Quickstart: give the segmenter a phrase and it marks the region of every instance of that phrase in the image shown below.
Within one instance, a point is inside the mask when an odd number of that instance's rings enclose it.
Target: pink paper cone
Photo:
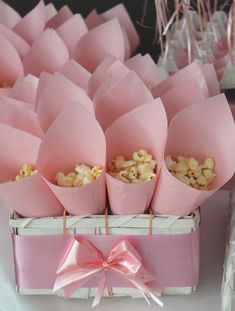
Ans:
[[[39,79],[36,77],[31,75],[27,75],[27,76],[22,78],[18,78],[16,82],[9,92],[9,97],[28,103],[34,106],[35,108],[36,100],[36,96],[38,85]]]
[[[196,80],[192,79],[191,79],[187,81],[187,88],[185,88],[185,84],[183,83],[171,89],[162,96],[161,99],[163,103],[166,110],[168,121],[168,122],[181,110],[190,105],[203,101],[205,98],[203,91],[198,84]]]
[[[94,10],[93,9],[85,19],[86,24],[89,30],[91,30],[91,29],[96,27],[100,25],[104,22],[103,18],[99,15],[95,9]]]
[[[125,53],[125,44],[122,29],[117,19],[114,19],[94,28],[81,38],[76,45],[72,54],[72,57],[84,67],[91,72],[93,72],[102,60],[110,54],[114,56],[121,61],[124,61]]]
[[[53,74],[50,74],[46,72],[42,72],[39,77],[38,87],[37,89],[36,100],[36,104],[35,109],[37,112],[37,104],[44,90],[48,84],[50,79],[53,77]]]
[[[30,47],[29,46],[27,42],[22,38],[10,29],[5,26],[1,24],[0,25],[0,34],[1,34],[8,39],[15,48],[21,57],[22,58],[26,55]]]
[[[216,71],[216,74],[219,81],[223,78],[224,73],[226,69],[226,65],[225,67],[223,67]]]
[[[50,73],[54,73],[55,71],[60,70],[63,65],[69,58],[69,54],[66,45],[55,31],[51,29],[47,29],[38,39],[33,45],[25,57],[23,61],[24,66],[26,74],[30,73],[38,77],[42,71],[46,71]]]
[[[135,71],[148,87],[154,88],[166,79],[166,74],[162,73],[164,72],[158,68],[149,54],[145,54],[143,57],[141,54],[138,54],[126,61],[125,64],[129,69]]]
[[[45,8],[46,18],[46,22],[47,22],[54,17],[57,13],[57,11],[55,7],[52,3],[50,3],[46,5]]]
[[[118,60],[113,56],[108,56],[100,63],[92,75],[89,81],[88,86],[88,95],[92,98],[93,98],[95,93],[98,88],[108,77],[112,76],[116,78],[118,80],[120,80],[126,76],[130,71],[123,63]]]
[[[0,97],[8,97],[10,89],[11,88],[0,88]]]
[[[122,155],[127,159],[131,159],[133,152],[143,148],[150,152],[157,161],[158,165],[158,173],[160,172],[167,134],[167,120],[164,108],[160,99],[153,100],[153,102],[140,106],[116,120],[105,132],[107,147],[107,161],[111,160],[117,156]],[[106,180],[110,205],[113,214],[119,214],[123,215],[128,214],[141,214],[145,212],[149,205],[156,185],[157,176],[151,181],[138,184],[126,184],[106,174]]]
[[[51,28],[55,29],[59,27],[59,26],[65,22],[73,16],[73,14],[69,7],[66,5],[59,10],[57,14],[52,17],[47,23],[46,26],[47,28]]]
[[[100,87],[97,91],[94,97],[94,101],[96,117],[99,122],[104,130],[114,122],[118,118],[128,112],[137,107],[153,100],[151,93],[140,78],[136,74],[136,73],[132,71],[128,74],[121,80],[114,79],[115,83],[114,83],[108,78]]]
[[[136,49],[140,43],[140,39],[135,27],[124,5],[121,3],[106,11],[102,14],[101,15],[106,21],[110,20],[116,17],[117,17],[121,25],[123,25],[126,30],[130,43],[131,49],[131,53],[133,53]]]
[[[2,97],[0,93],[0,101],[2,102],[6,102],[8,104],[14,105],[14,106],[27,109],[31,111],[35,111],[35,107],[32,105],[15,99],[9,97],[3,96]]]
[[[60,187],[55,184],[55,177],[57,172],[66,172],[74,170],[76,164],[99,165],[105,167],[106,153],[106,146],[104,134],[98,123],[92,114],[88,112],[86,108],[80,104],[70,104],[56,119],[48,130],[44,137],[39,151],[38,162],[38,168],[43,177],[50,188],[69,213],[75,215],[80,215],[99,214],[103,212],[106,204],[105,177],[104,173],[92,183],[81,187],[68,188]]]
[[[210,97],[216,96],[216,95],[220,94],[220,88],[218,79],[216,73],[215,68],[213,64],[206,64],[202,66],[202,70],[207,83],[209,94]]]
[[[93,103],[90,98],[86,95],[85,91],[66,78],[62,74],[57,73],[50,79],[48,84],[44,90],[37,104],[37,111],[41,127],[45,133],[48,128],[56,117],[69,103],[74,102],[78,102],[82,104],[93,116],[94,114],[94,110]]]
[[[6,26],[7,27],[11,28],[17,24],[21,19],[20,15],[11,7],[3,1],[0,1],[0,23]]]
[[[217,175],[211,186],[211,191],[200,191],[184,184],[179,181],[168,172],[164,163],[162,169],[152,203],[153,210],[157,213],[181,216],[189,214],[199,206],[217,190],[221,187],[233,176],[235,169],[235,128],[233,118],[226,99],[224,95],[218,95],[200,103],[189,106],[177,114],[172,120],[169,127],[169,131],[165,154],[174,157],[178,155],[183,155],[187,157],[193,157],[197,159],[201,162],[208,156],[212,156],[215,160],[216,164],[215,169]]]
[[[56,30],[57,32],[63,40],[68,48],[71,54],[76,44],[80,39],[80,38],[88,32],[88,30],[83,18],[80,14],[76,14],[59,26]]]
[[[44,1],[40,1],[36,7],[32,10],[25,16],[14,26],[13,30],[31,45],[32,44],[33,44],[43,31],[45,27],[46,19],[45,6],[43,2]]]
[[[19,55],[14,47],[5,37],[0,34],[0,82],[7,82],[5,83],[13,84],[17,78],[22,76],[24,75],[24,71],[23,67],[22,62]]]
[[[131,56],[131,49],[130,42],[125,28],[122,24],[121,26],[124,42],[124,51],[125,49],[124,60],[125,60],[129,59]]]
[[[226,55],[220,58],[216,59],[213,60],[213,64],[214,64],[216,70],[220,70],[218,69],[225,67],[230,60],[230,58],[229,54]]]
[[[65,63],[60,72],[66,77],[74,83],[85,90],[86,91],[87,91],[88,85],[89,79],[90,81],[91,76],[90,72],[89,72],[83,67],[78,63],[73,60],[69,60],[69,61]]]
[[[13,209],[23,216],[28,217],[34,217],[57,216],[62,215],[62,209],[61,205],[48,188],[42,178],[37,174],[26,179],[14,182],[8,182],[11,180],[18,174],[23,164],[28,164],[35,165],[40,144],[40,139],[30,134],[2,123],[0,123],[0,131],[1,143],[4,148],[0,148],[0,197],[7,205],[11,209]]]
[[[3,100],[2,102],[0,99],[0,122],[3,123],[7,124],[13,127],[20,129],[40,138],[44,135],[39,124],[38,118],[35,112],[29,110],[29,109],[22,107],[14,105]]]
[[[196,64],[197,63],[193,63],[189,65],[180,70],[159,85],[153,89],[152,93],[154,97],[161,97],[165,93],[171,89],[179,84],[185,83],[186,86],[188,80],[193,78],[197,81],[200,86],[201,90],[202,88],[205,95],[207,99],[209,96],[207,83],[200,65]]]

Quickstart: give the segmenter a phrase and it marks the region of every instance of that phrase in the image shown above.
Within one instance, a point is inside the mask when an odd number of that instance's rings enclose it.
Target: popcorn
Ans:
[[[103,167],[96,165],[94,167],[90,167],[84,164],[80,164],[82,165],[76,165],[75,167],[75,171],[67,173],[66,176],[63,172],[58,172],[55,177],[58,186],[67,187],[80,187],[91,183],[97,179],[102,173],[103,171]]]
[[[29,177],[34,175],[37,171],[36,169],[32,169],[34,168],[30,165],[26,164],[24,164],[21,169],[19,174],[15,177],[14,181],[16,181]]]
[[[156,175],[154,172],[158,163],[154,159],[153,161],[153,156],[143,149],[141,149],[133,153],[132,158],[133,159],[127,160],[122,156],[119,156],[112,160],[108,162],[109,174],[113,177],[125,183],[139,183],[149,181],[155,177]]]
[[[177,156],[175,162],[169,154],[165,159],[165,163],[167,168],[173,176],[185,184],[199,190],[207,191],[209,185],[213,180],[217,176],[213,170],[215,166],[215,162],[213,158],[209,157],[205,159],[204,164],[201,164],[195,159],[193,157],[187,158],[181,155]]]
[[[0,88],[10,88],[11,86],[9,83],[5,82],[0,82]]]

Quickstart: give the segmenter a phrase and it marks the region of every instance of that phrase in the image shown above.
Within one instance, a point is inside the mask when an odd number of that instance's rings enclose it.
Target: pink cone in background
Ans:
[[[64,23],[73,16],[73,14],[69,7],[66,5],[65,5],[48,21],[47,20],[46,28],[50,28],[57,29],[60,25]]]
[[[157,174],[158,175],[161,169],[161,167],[167,135],[167,120],[165,110],[160,99],[156,99],[150,103],[140,106],[119,118],[107,129],[105,133],[107,146],[107,161],[114,159],[117,155],[123,155],[127,160],[132,158],[132,154],[140,149],[144,149],[153,155],[153,158],[157,160],[158,165],[157,170]],[[157,176],[151,181],[135,184],[127,184],[120,181],[107,174],[106,175],[106,180],[110,205],[112,213],[121,215],[132,214],[141,214],[145,212],[149,205],[157,182]]]
[[[206,65],[202,65],[202,70],[207,83],[209,93],[209,97],[212,97],[217,95],[220,94],[220,88],[218,79],[216,73],[215,68],[213,64],[204,64]]]
[[[67,47],[63,41],[56,32],[52,29],[47,29],[35,42],[23,60],[24,67],[25,71],[25,75],[30,73],[38,77],[42,71],[46,71],[50,73],[54,73],[55,71],[60,70],[63,65],[69,58],[69,53]]]
[[[79,215],[100,214],[104,212],[106,201],[105,178],[105,172],[92,183],[81,187],[66,188],[55,185],[55,177],[57,172],[62,172],[67,173],[74,170],[76,164],[100,165],[105,168],[106,154],[106,144],[104,134],[99,124],[92,114],[82,105],[78,103],[72,103],[57,117],[48,130],[43,139],[40,147],[37,165],[39,171],[42,175],[50,188],[63,205],[68,212],[73,215]]]
[[[46,22],[47,22],[54,17],[57,13],[57,11],[55,7],[52,3],[50,3],[46,5],[45,8],[46,18]]]
[[[49,81],[47,86],[46,86],[39,99],[37,105],[37,111],[40,124],[44,132],[46,132],[48,128],[57,116],[66,106],[72,102],[76,102],[81,103],[94,117],[94,110],[93,103],[84,90],[76,85],[71,81],[59,73],[55,73]]]
[[[53,76],[53,74],[48,73],[43,71],[43,73],[42,71],[39,77],[39,80],[38,85],[36,97],[36,105],[35,109],[37,112],[37,104],[44,90],[49,82],[49,81]]]
[[[96,117],[99,122],[104,130],[113,123],[116,119],[135,108],[139,106],[152,101],[153,99],[151,93],[144,83],[137,75],[135,72],[131,71],[130,73],[126,75],[123,79],[119,80],[112,78],[112,76],[107,78],[97,91],[94,97],[94,104]]]
[[[0,23],[4,25],[9,28],[11,28],[13,27],[21,20],[21,16],[11,7],[3,1],[0,1]]]
[[[98,26],[104,22],[103,18],[97,13],[96,9],[93,9],[88,15],[85,19],[86,24],[89,30]]]
[[[14,106],[27,109],[31,111],[35,111],[35,107],[32,105],[15,99],[9,97],[3,96],[2,97],[0,93],[0,101],[8,104],[14,105]]]
[[[114,56],[121,61],[124,61],[125,55],[125,44],[122,29],[118,19],[115,18],[92,29],[80,39],[73,50],[72,57],[84,67],[91,72],[95,70],[101,61],[110,54]]]
[[[19,181],[12,181],[19,172],[23,164],[36,165],[36,161],[40,144],[40,139],[30,134],[0,122],[0,135],[1,139],[0,158],[0,197],[9,208],[14,210],[24,217],[35,217],[58,216],[62,215],[63,209],[61,205],[49,189],[38,173],[32,176]]]
[[[215,159],[215,167],[216,177],[211,186],[211,190],[207,191],[201,191],[193,188],[182,183],[178,180],[169,172],[164,164],[163,164],[154,196],[152,202],[152,207],[155,213],[181,216],[189,214],[199,206],[217,190],[223,186],[233,175],[235,170],[235,127],[233,118],[225,96],[221,94],[196,104],[190,106],[180,111],[172,120],[169,126],[168,138],[167,141],[165,155],[170,155],[174,158],[178,155],[182,155],[188,157],[193,157],[202,162],[209,156]]]

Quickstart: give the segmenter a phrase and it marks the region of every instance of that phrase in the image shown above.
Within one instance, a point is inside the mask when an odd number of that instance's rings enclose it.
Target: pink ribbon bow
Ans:
[[[79,239],[74,236],[57,270],[57,277],[54,286],[54,292],[60,289],[64,289],[65,297],[69,297],[91,279],[95,276],[100,275],[99,282],[92,307],[98,305],[99,303],[105,287],[105,271],[109,269],[119,274],[135,286],[144,297],[148,304],[150,304],[147,296],[151,297],[159,306],[163,307],[163,303],[156,297],[161,295],[159,293],[154,294],[152,290],[144,284],[154,279],[153,278],[144,267],[141,261],[141,257],[128,241],[124,240],[119,242],[111,251],[106,261],[102,256],[100,252],[91,244],[85,239]]]

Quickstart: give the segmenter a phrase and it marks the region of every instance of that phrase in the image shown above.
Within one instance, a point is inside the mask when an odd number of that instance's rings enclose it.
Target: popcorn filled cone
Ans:
[[[109,55],[113,55],[114,56],[121,61],[124,61],[125,55],[125,45],[122,28],[117,18],[115,18],[96,27],[91,30],[80,39],[73,50],[72,57],[73,58],[89,71],[93,72],[102,60]]]
[[[57,29],[57,28],[68,20],[73,16],[73,14],[69,7],[66,5],[62,7],[51,19],[47,21],[46,27],[49,28]]]
[[[152,88],[156,87],[158,85],[162,82],[167,78],[167,74],[164,70],[157,67],[155,63],[149,54],[142,55],[138,54],[133,57],[129,59],[125,62],[125,65],[131,70],[135,71],[140,78],[144,81],[147,87]]]
[[[36,40],[41,34],[44,31],[46,20],[45,6],[43,1],[40,1],[35,7],[14,26],[13,30],[27,42],[31,45],[32,44],[36,41]]]
[[[0,135],[1,139],[0,158],[0,197],[6,204],[9,208],[14,210],[24,217],[36,217],[57,216],[62,215],[63,210],[61,205],[49,189],[38,173],[37,173],[32,176],[17,181],[13,181],[22,168],[22,165],[26,164],[31,165],[36,167],[36,161],[40,144],[40,139],[30,134],[2,123],[0,123]]]
[[[57,117],[48,130],[43,139],[40,147],[37,165],[39,171],[50,188],[63,205],[68,212],[73,215],[79,215],[100,214],[104,211],[106,202],[105,177],[104,172],[95,180],[91,183],[78,187],[65,188],[57,185],[55,178],[58,172],[62,172],[67,173],[72,171],[77,164],[84,164],[92,166],[99,165],[105,168],[106,152],[106,146],[104,134],[100,126],[92,114],[82,105],[78,103],[71,104]]]
[[[88,95],[92,98],[94,97],[95,93],[100,85],[110,76],[114,77],[118,80],[120,80],[126,76],[130,71],[123,63],[118,60],[113,56],[108,56],[101,62],[93,73],[89,81],[88,86]]]
[[[80,88],[68,79],[59,73],[55,73],[49,81],[42,94],[37,104],[37,112],[41,127],[43,130],[45,132],[56,117],[69,103],[73,102],[77,102],[82,104],[90,113],[94,115],[94,110],[93,103],[87,95],[84,90]]]
[[[169,126],[165,155],[169,155],[174,158],[180,155],[188,158],[192,157],[196,159],[201,163],[208,157],[212,157],[215,162],[215,177],[207,190],[199,190],[185,184],[174,177],[167,169],[165,164],[163,164],[152,203],[152,208],[156,213],[181,216],[187,215],[193,211],[199,206],[217,190],[223,186],[233,175],[235,170],[235,164],[234,160],[235,154],[235,127],[233,118],[226,99],[224,95],[218,95],[199,103],[192,105],[179,112],[172,120]]]
[[[152,93],[154,97],[160,97],[166,93],[168,91],[174,87],[178,85],[183,83],[187,84],[188,79],[195,79],[203,90],[205,96],[206,96],[207,99],[209,96],[207,83],[202,70],[200,66],[195,63],[193,63],[189,65],[180,70],[176,73],[164,81],[159,85],[152,90]]]
[[[137,107],[153,100],[150,90],[146,87],[143,81],[139,78],[135,72],[131,71],[129,74],[125,75],[123,79],[119,80],[113,78],[112,76],[107,78],[97,91],[94,97],[95,112],[97,120],[98,120],[104,130],[114,122],[118,118],[128,112]]]
[[[161,165],[167,136],[167,120],[164,108],[160,99],[158,99],[140,106],[119,118],[107,129],[105,133],[107,146],[107,159],[108,163],[119,155],[124,156],[125,159],[131,159],[133,153],[140,149],[144,149],[153,156],[153,157],[157,162],[157,169],[156,176],[149,181],[137,183],[125,183],[113,177],[107,173],[106,176],[106,180],[110,205],[112,213],[121,215],[128,214],[140,214],[145,212],[149,205],[155,188],[158,175],[161,169]]]
[[[66,77],[78,86],[87,91],[88,87],[88,83],[91,77],[91,73],[89,72],[83,67],[78,63],[73,60],[69,60],[69,61],[65,63],[60,72]]]
[[[54,73],[56,71],[61,69],[64,64],[69,58],[69,53],[67,48],[65,44],[58,34],[52,29],[46,29],[42,34],[34,43],[24,58],[23,62],[26,75],[30,73],[38,77],[42,71],[46,71],[50,73]]]
[[[21,19],[21,16],[11,7],[6,3],[4,1],[0,1],[0,23],[6,26],[6,27],[11,28],[15,26]]]

